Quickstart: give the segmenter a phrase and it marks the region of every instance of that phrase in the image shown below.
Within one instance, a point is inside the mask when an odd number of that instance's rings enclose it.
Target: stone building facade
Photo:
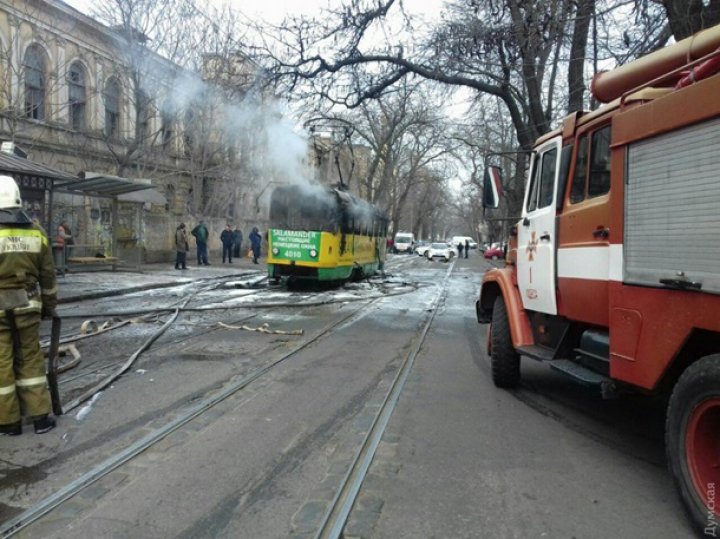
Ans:
[[[89,171],[131,179],[149,180],[165,202],[160,202],[157,196],[143,205],[141,219],[135,219],[135,207],[120,205],[119,230],[110,231],[109,201],[101,198],[54,193],[52,227],[65,219],[75,232],[78,243],[105,245],[110,232],[125,241],[124,247],[142,249],[145,261],[168,261],[174,256],[174,230],[181,221],[191,226],[203,218],[211,229],[210,250],[219,249],[219,234],[227,222],[241,227],[246,236],[252,226],[263,228],[267,221],[267,199],[271,185],[283,181],[279,174],[265,170],[262,145],[254,138],[263,130],[248,124],[227,129],[228,101],[247,102],[246,93],[231,95],[220,86],[239,88],[226,78],[218,85],[209,73],[191,73],[146,49],[147,36],[108,27],[57,0],[0,0],[0,139],[23,149],[33,161],[76,175]],[[247,66],[238,71],[246,81],[251,79]],[[142,245],[133,245],[134,239],[142,237]]]

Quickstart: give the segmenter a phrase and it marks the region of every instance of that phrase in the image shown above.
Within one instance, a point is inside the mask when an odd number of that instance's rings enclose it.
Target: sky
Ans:
[[[340,4],[340,0],[233,0],[229,2],[220,0],[195,0],[196,5],[200,7],[206,2],[217,5],[229,3],[232,7],[253,18],[258,17],[270,22],[280,22],[286,15],[312,15],[320,13],[321,9],[332,5],[336,6]],[[444,0],[403,0],[403,6],[412,14],[420,14],[434,18],[438,16]],[[63,0],[68,4],[84,13],[91,12],[93,6],[105,0]]]

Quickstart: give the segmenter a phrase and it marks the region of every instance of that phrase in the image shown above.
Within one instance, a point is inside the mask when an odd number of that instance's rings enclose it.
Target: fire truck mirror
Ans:
[[[487,166],[484,171],[483,184],[483,208],[497,209],[499,206],[500,199],[502,195],[502,168],[495,166]]]

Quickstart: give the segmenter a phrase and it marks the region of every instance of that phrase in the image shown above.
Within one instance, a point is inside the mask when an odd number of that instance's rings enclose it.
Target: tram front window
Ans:
[[[271,227],[275,228],[293,230],[308,230],[333,232],[337,231],[340,216],[337,206],[332,198],[321,195],[325,193],[302,193],[298,188],[290,189],[276,190],[272,198],[270,215]]]

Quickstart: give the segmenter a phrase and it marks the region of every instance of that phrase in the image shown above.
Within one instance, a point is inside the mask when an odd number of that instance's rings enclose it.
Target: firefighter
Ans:
[[[50,318],[54,315],[57,301],[57,290],[55,273],[50,244],[46,235],[23,211],[19,188],[10,176],[0,176],[0,435],[18,435],[22,433],[21,409],[33,419],[34,429],[37,434],[48,432],[55,427],[55,420],[48,416],[51,408],[50,396],[47,386],[44,357],[39,345],[39,328],[41,318]]]

